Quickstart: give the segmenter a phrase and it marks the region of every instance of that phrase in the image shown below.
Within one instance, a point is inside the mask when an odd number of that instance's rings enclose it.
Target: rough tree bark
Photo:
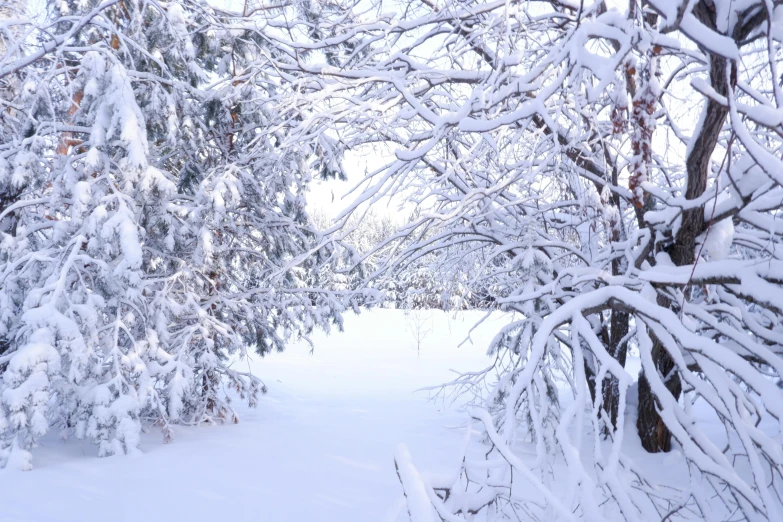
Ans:
[[[690,200],[699,198],[706,190],[710,167],[710,162],[728,112],[728,107],[708,98],[702,125],[694,136],[690,151],[686,159],[687,181],[685,189],[685,198]],[[643,371],[639,379],[639,398],[637,428],[642,445],[648,452],[667,452],[671,450],[672,434],[659,414],[659,405]],[[704,205],[683,211],[682,224],[672,244],[666,249],[675,266],[691,265],[695,262],[696,238],[705,231]],[[679,373],[674,362],[660,341],[652,335],[653,344],[652,355],[656,368],[668,390],[676,399],[682,393],[682,385]],[[719,95],[728,96],[730,88],[726,81],[726,71],[730,71],[731,88],[735,87],[737,75],[736,63],[716,54],[708,54],[710,61],[710,84]],[[717,31],[715,5],[709,0],[700,0],[693,9],[693,14],[710,29]],[[743,41],[753,28],[765,19],[756,12],[746,20],[739,21],[730,36],[738,43]],[[678,308],[678,304],[659,292],[658,305],[670,308]]]

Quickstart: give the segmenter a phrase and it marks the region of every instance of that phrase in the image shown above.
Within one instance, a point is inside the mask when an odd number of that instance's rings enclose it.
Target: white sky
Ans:
[[[335,180],[315,180],[311,185],[308,197],[308,207],[312,210],[318,210],[329,216],[334,217],[351,204],[360,193],[360,189],[348,194],[364,177],[366,173],[370,173],[379,168],[393,159],[391,155],[368,149],[367,150],[351,151],[347,152],[344,158],[343,163],[348,178],[347,181]],[[382,215],[399,213],[400,202],[390,201],[387,205],[380,204],[376,205],[375,209],[377,213]]]

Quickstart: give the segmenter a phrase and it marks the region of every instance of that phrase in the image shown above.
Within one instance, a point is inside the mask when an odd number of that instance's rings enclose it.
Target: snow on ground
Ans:
[[[251,364],[270,389],[255,410],[239,405],[240,424],[177,429],[175,443],[163,445],[159,433],[152,432],[143,439],[141,456],[98,459],[93,445],[73,441],[62,443],[53,435],[35,452],[33,472],[0,471],[0,522],[45,521],[65,522],[186,520],[191,522],[223,520],[265,522],[307,521],[366,522],[396,520],[401,493],[392,458],[397,444],[406,443],[417,467],[429,472],[448,473],[464,438],[465,416],[458,411],[458,406],[429,401],[427,394],[413,390],[451,379],[449,369],[474,370],[487,366],[486,347],[505,319],[492,318],[471,334],[474,343],[457,347],[482,313],[447,315],[439,311],[406,315],[400,311],[380,309],[346,317],[346,332],[314,336],[314,353],[306,343],[298,343],[285,352],[255,359]],[[415,330],[423,334],[420,351],[416,351]]]

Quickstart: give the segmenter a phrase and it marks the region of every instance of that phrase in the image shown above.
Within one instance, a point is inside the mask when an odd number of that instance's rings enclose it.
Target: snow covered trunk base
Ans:
[[[485,405],[474,409],[471,415],[485,439],[481,445],[457,456],[457,474],[428,482],[406,461],[404,452],[398,453],[398,468],[411,512],[428,521],[423,512],[449,521],[527,519],[544,521],[565,520],[649,521],[672,520],[732,520],[740,514],[748,520],[776,521],[783,509],[783,454],[781,450],[781,390],[773,381],[759,374],[728,348],[686,330],[669,309],[653,306],[629,290],[608,288],[599,295],[584,295],[542,322],[526,353],[511,366],[503,366],[501,360],[481,374],[466,374],[446,386],[484,385],[495,375],[501,376]],[[632,313],[637,328],[639,360],[637,364],[622,366],[605,350],[582,312],[609,300]],[[656,415],[672,436],[668,453],[648,454],[636,432],[641,386],[649,386],[648,394],[655,402]],[[587,354],[599,360],[599,383],[611,372],[619,386],[618,422],[613,429],[601,408],[601,396],[591,397],[583,368]],[[656,371],[654,336],[682,370],[671,368],[667,376]],[[551,334],[568,325],[574,355],[558,347]],[[558,382],[554,402],[544,383],[548,377]],[[684,356],[698,360],[699,371],[685,369]],[[781,365],[777,357],[769,354],[768,364]],[[671,389],[672,375],[676,376],[679,389]],[[428,498],[429,510],[421,508]],[[637,381],[634,369],[641,370]],[[731,376],[723,368],[733,368]]]
[[[477,427],[486,434],[487,442],[472,448],[473,457],[460,460],[459,471],[452,477],[439,476],[427,481],[422,473],[398,454],[395,460],[411,521],[427,520],[462,521],[517,520],[558,521],[604,520],[609,521],[636,520],[653,522],[661,520],[731,520],[745,503],[742,497],[730,492],[731,486],[725,481],[703,472],[697,464],[686,459],[679,444],[665,457],[653,459],[645,456],[638,440],[632,436],[624,443],[623,456],[615,464],[608,461],[614,447],[588,425],[583,426],[581,446],[572,448],[572,457],[592,461],[594,466],[576,475],[566,455],[552,455],[544,459],[535,456],[535,442],[518,440],[512,450],[492,426],[490,413],[478,409],[473,416],[481,422]],[[625,430],[632,433],[635,427],[632,418],[626,420]],[[756,520],[775,520],[762,513],[756,513]],[[752,472],[748,470],[738,476],[752,480]],[[779,511],[783,505],[777,500],[770,507]],[[733,458],[743,458],[738,452]],[[596,452],[604,456],[596,459]]]
[[[496,445],[491,441],[503,438],[493,428],[494,434],[487,429],[487,443],[472,448],[473,458],[465,458],[454,477],[438,476],[427,480],[425,471],[416,469],[409,461],[404,476],[399,455],[396,460],[410,520],[479,521],[512,520],[559,521],[575,521],[593,520],[617,522],[627,520],[651,521],[672,520],[679,521],[730,520],[737,514],[738,502],[734,495],[726,494],[726,483],[709,477],[684,458],[679,448],[665,457],[654,459],[646,458],[637,441],[626,443],[626,453],[612,470],[612,477],[607,477],[606,459],[599,463],[593,470],[575,478],[564,456],[552,456],[542,461],[534,456],[535,446],[530,442],[516,442],[514,451],[508,445]],[[583,434],[586,440],[578,453],[584,458],[592,458],[593,451],[612,452],[611,444],[604,442],[593,444],[588,440],[595,435],[586,425]],[[620,490],[626,490],[620,501],[615,495]],[[625,429],[633,431],[633,422],[628,422]],[[770,520],[760,513],[757,520]],[[489,414],[485,411],[478,416],[488,418]],[[481,422],[477,427],[483,431],[485,425]],[[585,484],[592,488],[588,495]]]

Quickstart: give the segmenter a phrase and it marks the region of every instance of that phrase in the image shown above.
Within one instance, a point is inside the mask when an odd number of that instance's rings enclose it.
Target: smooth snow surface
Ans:
[[[419,312],[417,317],[393,310],[376,310],[346,317],[346,332],[313,336],[314,354],[306,343],[298,343],[285,352],[251,362],[270,390],[255,410],[236,403],[241,420],[240,424],[209,427],[177,428],[173,444],[164,445],[157,431],[143,436],[140,456],[97,458],[97,447],[77,441],[62,443],[51,435],[34,454],[34,471],[0,471],[0,521],[106,522],[133,521],[375,522],[407,519],[399,504],[402,490],[393,464],[398,445],[406,444],[415,465],[421,470],[439,473],[449,472],[465,436],[465,416],[458,412],[458,406],[429,401],[428,394],[413,390],[450,380],[449,369],[476,370],[488,365],[485,349],[504,319],[497,315],[472,333],[473,344],[458,345],[482,314],[447,315],[441,312]],[[432,327],[417,352],[413,328],[430,322]]]

